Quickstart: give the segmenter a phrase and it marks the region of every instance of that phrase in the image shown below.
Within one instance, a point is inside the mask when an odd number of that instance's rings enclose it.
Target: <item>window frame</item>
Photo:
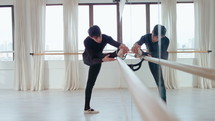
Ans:
[[[97,5],[116,5],[117,21],[116,19],[117,25],[117,41],[119,42],[123,42],[122,37],[122,21],[120,19],[120,7],[118,2],[114,3],[79,3],[78,5],[80,6],[85,5],[89,6],[89,27],[93,25],[94,21],[93,14],[93,7]],[[150,5],[161,4],[161,2],[126,2],[125,4],[129,5],[130,3],[130,5],[135,4],[145,4],[146,8],[146,33],[151,33],[150,28],[151,30],[150,25]],[[177,48],[177,50],[191,50],[195,49],[195,47],[193,48],[188,48],[180,49],[182,48]],[[186,1],[188,2],[177,2],[177,4],[180,3],[194,3],[192,2]],[[45,6],[56,5],[63,5],[61,4],[48,4]],[[85,50],[80,50],[80,49],[77,51],[82,52]],[[107,51],[112,51],[110,50],[104,50]],[[58,51],[54,51],[52,52],[56,52]],[[59,51],[57,52],[61,52],[63,51]],[[51,52],[53,51],[48,51]]]
[[[145,9],[145,16],[146,14],[145,19],[146,17],[145,22],[145,27],[146,25],[145,31],[146,33],[150,33],[148,29],[150,28],[150,25],[146,24],[151,21],[149,20],[151,19],[146,18],[149,16],[150,18],[150,15],[146,12],[149,12],[149,6],[146,5],[148,4],[142,3],[132,3],[130,2],[125,4],[129,6],[132,5],[130,6],[136,5],[136,6],[140,5],[144,5]],[[135,42],[139,40],[140,39],[142,35],[137,37],[138,39],[135,40]],[[145,50],[145,46],[144,48],[141,49]],[[123,30],[121,32],[123,35]],[[123,21],[124,20],[120,21],[123,22]],[[141,16],[143,15],[142,13]],[[123,26],[123,23],[122,24]]]
[[[46,50],[45,48],[44,52],[47,53],[64,53],[64,50]],[[59,61],[64,60],[64,57],[61,58],[63,59],[52,59],[54,60],[50,59],[46,59],[46,56],[51,56],[49,55],[45,55],[45,61]],[[63,4],[46,4],[46,8],[48,6],[63,6]],[[58,56],[63,56],[61,55],[55,55]],[[63,40],[63,38],[61,39]],[[46,39],[45,40],[46,42]],[[62,42],[63,42],[64,41],[62,41]],[[45,42],[44,43],[45,45]]]
[[[9,7],[11,8],[11,17],[12,21],[11,19],[12,23],[12,51],[0,51],[0,53],[12,53],[12,60],[11,61],[14,61],[15,53],[14,48],[15,40],[14,42],[15,36],[15,24],[14,11],[14,6],[12,5],[0,5],[0,8]],[[11,60],[8,60],[6,61],[10,61]]]
[[[89,6],[89,27],[93,25],[94,21],[93,14],[93,7],[97,5],[116,5],[116,19],[117,17],[116,22],[116,23],[117,27],[116,25],[117,31],[116,29],[117,33],[117,40],[115,41],[122,42],[122,36],[121,31],[122,27],[120,21],[120,19],[119,14],[120,16],[119,9],[119,3],[80,3],[77,5],[82,6],[82,5],[85,6]],[[46,4],[46,6],[51,6],[62,5],[64,4]],[[47,52],[63,52],[63,49],[62,51],[54,50],[52,51],[44,51]],[[77,51],[81,52],[85,51],[80,49]],[[104,50],[107,51],[112,51],[110,50]]]
[[[63,4],[46,4],[46,8],[48,6],[63,6]],[[61,50],[53,50],[47,51],[49,50],[43,50],[46,52],[62,52],[63,54],[63,50],[59,51]],[[63,38],[62,39],[63,41]],[[45,41],[46,41],[46,40],[45,39]]]
[[[192,48],[178,48],[177,46],[177,50],[182,51],[191,51],[196,50],[195,44],[194,43],[194,47]],[[177,2],[177,4],[184,4],[188,3],[189,4],[194,3],[192,2]],[[195,30],[194,32],[194,40],[195,38]],[[178,38],[177,41],[178,43]],[[195,23],[194,26],[195,27]],[[195,39],[194,42],[195,43]],[[194,14],[194,16],[195,16],[195,15]],[[195,18],[194,17],[194,19],[195,19]],[[195,22],[195,21],[194,20],[194,22]],[[194,29],[195,29],[196,28],[194,28]]]
[[[116,19],[117,17],[116,21],[116,25],[118,26],[116,26],[117,30],[116,29],[117,33],[117,38],[116,36],[117,40],[115,41],[122,42],[122,33],[121,35],[122,30],[122,26],[120,21],[120,17],[119,14],[120,16],[119,7],[119,3],[79,3],[79,6],[84,5],[88,5],[89,7],[89,27],[93,25],[94,25],[94,13],[93,15],[94,11],[94,6],[99,5],[116,5]],[[85,50],[80,50],[79,48],[79,52],[83,52]],[[111,50],[107,49],[109,50],[103,50],[106,51],[113,51]]]
[[[161,4],[161,2],[126,2],[126,4],[145,4],[146,6],[146,33],[150,33],[150,28],[151,30],[150,25],[150,20],[151,22],[150,17],[150,5],[157,4]],[[195,45],[194,48],[185,48],[181,49],[183,48],[179,48],[177,47],[178,52],[179,51],[185,51],[196,50],[196,49]],[[178,2],[177,3],[177,4],[184,3],[184,4],[189,3],[195,3],[191,1],[182,1],[184,2],[180,1]],[[179,52],[177,55],[180,54]]]

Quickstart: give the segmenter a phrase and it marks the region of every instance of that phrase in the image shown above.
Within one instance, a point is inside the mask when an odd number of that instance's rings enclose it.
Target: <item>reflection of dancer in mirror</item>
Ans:
[[[102,63],[103,62],[113,61],[116,60],[115,57],[124,55],[124,54],[128,52],[130,50],[125,45],[118,42],[112,39],[113,38],[109,36],[104,34],[101,34],[100,28],[98,26],[94,25],[95,26],[90,27],[88,31],[89,36],[84,40],[85,52],[84,50],[83,56],[83,60],[86,65],[90,66],[89,69],[87,83],[85,91],[85,102],[84,113],[92,114],[94,113],[98,113],[100,112],[96,111],[90,107],[91,94],[92,94],[93,87],[97,78],[98,74],[99,74]],[[109,44],[121,50],[120,53],[122,55],[118,55],[118,51],[111,53],[104,54],[102,53],[104,49],[107,44]]]
[[[132,48],[132,52],[138,54],[138,51],[144,43],[146,46],[147,50],[150,54],[147,55],[152,57],[159,58],[159,50],[160,52],[160,58],[163,59],[168,59],[168,54],[167,50],[169,45],[169,39],[165,36],[166,32],[166,28],[164,26],[160,25],[156,25],[153,30],[152,33],[148,34],[145,35],[140,38],[140,40],[135,43]],[[148,62],[150,70],[155,80],[156,84],[158,87],[160,95],[164,102],[166,102],[166,91],[163,77],[162,72],[161,66],[159,64],[151,63],[153,62]],[[158,39],[161,38],[160,40]],[[158,48],[161,47],[160,49]],[[161,42],[158,42],[159,41]]]

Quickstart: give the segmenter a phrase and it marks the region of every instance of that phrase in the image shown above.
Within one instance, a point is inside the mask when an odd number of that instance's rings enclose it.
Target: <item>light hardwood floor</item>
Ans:
[[[4,90],[0,90],[0,121],[141,121],[139,115],[127,90],[125,89],[94,89],[91,104],[92,107],[100,111],[100,114],[95,114],[87,115],[83,113],[84,97],[84,90],[71,91],[51,90],[37,92],[27,91]],[[186,89],[167,90],[167,109],[180,121],[215,121],[215,89],[200,89],[184,88]],[[157,89],[150,89],[153,95],[157,96]]]

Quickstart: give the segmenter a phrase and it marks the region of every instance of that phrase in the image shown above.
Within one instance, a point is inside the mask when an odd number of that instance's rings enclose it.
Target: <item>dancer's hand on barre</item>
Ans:
[[[120,50],[121,48],[122,52],[123,55],[129,52],[129,50],[127,46],[123,44],[122,43],[119,47]]]
[[[104,62],[113,61],[117,60],[115,58],[111,58],[109,57],[110,55],[109,54],[105,56],[102,60]]]
[[[132,48],[131,51],[136,54],[140,53],[137,51],[142,47],[136,43],[135,43]]]
[[[145,56],[151,57],[153,57],[149,54],[148,54]]]

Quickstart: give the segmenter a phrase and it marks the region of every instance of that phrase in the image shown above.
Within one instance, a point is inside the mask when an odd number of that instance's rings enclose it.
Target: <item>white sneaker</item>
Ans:
[[[84,109],[84,113],[87,114],[96,114],[100,112],[98,111],[94,111],[96,110],[89,108],[91,109],[85,110]]]

